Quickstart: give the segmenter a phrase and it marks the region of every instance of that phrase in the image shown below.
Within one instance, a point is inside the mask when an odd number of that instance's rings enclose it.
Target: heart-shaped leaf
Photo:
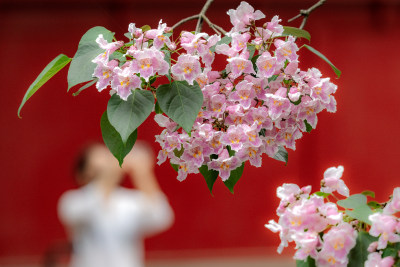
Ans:
[[[120,135],[124,144],[126,144],[129,137],[145,120],[149,116],[153,109],[154,103],[154,96],[150,91],[137,89],[132,91],[132,93],[126,101],[122,100],[116,93],[110,99],[108,103],[107,110],[108,118],[110,123],[116,130]]]

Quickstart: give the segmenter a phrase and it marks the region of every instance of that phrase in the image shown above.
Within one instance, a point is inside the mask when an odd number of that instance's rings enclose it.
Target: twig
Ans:
[[[226,35],[227,32],[221,27],[211,22],[210,20],[205,14],[211,4],[214,0],[207,0],[200,13],[183,19],[181,20],[171,27],[172,29],[173,30],[179,26],[189,21],[196,19],[198,19],[196,29],[197,34],[201,31],[202,27],[203,20],[209,25],[212,30],[213,30],[218,34],[222,34]]]
[[[174,25],[173,24],[172,29],[174,29],[179,26],[187,22],[192,20],[197,19],[199,18],[199,14],[198,14],[191,16],[183,19],[178,22]]]
[[[300,10],[300,13],[294,17],[288,20],[288,22],[294,21],[296,19],[302,16],[303,16],[303,19],[301,24],[299,28],[302,29],[305,27],[306,23],[311,12],[313,11],[325,3],[326,0],[319,0],[318,2],[309,8],[305,10]]]
[[[221,27],[213,23],[204,15],[202,15],[202,17],[211,28],[217,33],[221,32],[222,34],[226,35],[227,32]]]
[[[214,0],[207,0],[207,1],[203,7],[200,13],[199,14],[199,18],[197,22],[196,29],[195,31],[198,33],[201,32],[203,20],[203,16],[204,17],[207,10],[211,4]]]

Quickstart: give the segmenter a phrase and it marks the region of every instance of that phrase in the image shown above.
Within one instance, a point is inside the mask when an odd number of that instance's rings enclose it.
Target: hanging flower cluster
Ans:
[[[198,84],[203,94],[203,103],[190,133],[181,130],[176,122],[161,114],[156,115],[155,119],[158,124],[166,129],[156,138],[162,148],[159,155],[159,165],[167,159],[179,166],[178,179],[183,181],[189,173],[197,173],[200,166],[207,165],[209,169],[216,170],[224,181],[230,177],[230,172],[249,160],[252,166],[260,167],[263,153],[273,158],[278,152],[279,147],[294,149],[296,140],[302,137],[302,133],[317,126],[317,114],[325,109],[331,112],[336,112],[336,102],[333,96],[337,88],[328,78],[323,78],[321,72],[315,68],[304,71],[299,69],[298,47],[294,36],[283,36],[284,29],[277,15],[260,27],[256,26],[255,21],[266,17],[261,11],[255,11],[248,3],[242,2],[236,10],[229,10],[228,14],[233,25],[232,29],[222,41],[220,35],[209,36],[205,33],[182,32],[177,40],[171,41],[170,28],[160,21],[158,28],[145,31],[130,23],[129,30],[132,42],[125,44],[120,41],[109,43],[100,35],[96,41],[105,52],[96,57],[93,62],[97,64],[94,74],[98,79],[96,86],[99,92],[110,85],[114,92],[126,101],[134,89],[146,90],[151,89],[148,85],[151,78],[171,74],[174,81],[185,81],[190,85]],[[225,70],[217,71],[212,66],[216,53],[226,57],[227,63]],[[123,61],[111,57],[113,52],[125,47]],[[171,62],[165,58],[175,54],[177,58]]]
[[[365,267],[386,267],[393,266],[396,262],[400,265],[400,219],[394,215],[400,211],[400,188],[394,189],[393,196],[389,202],[380,204],[374,201],[367,203],[366,196],[374,196],[373,192],[367,190],[361,194],[349,196],[349,190],[341,178],[343,173],[343,166],[327,168],[321,183],[321,191],[311,194],[311,185],[301,188],[295,184],[284,184],[277,189],[277,195],[281,200],[277,212],[279,219],[278,223],[271,219],[265,226],[272,231],[280,233],[281,243],[277,249],[280,254],[290,241],[296,243],[296,252],[293,258],[299,261],[305,261],[306,266],[350,266],[355,263],[365,262]],[[333,203],[329,201],[330,196],[338,199],[334,192],[348,198]]]
[[[317,113],[324,111],[336,112],[336,101],[333,95],[338,88],[316,68],[300,70],[298,51],[304,47],[325,60],[340,77],[340,71],[318,51],[306,44],[299,47],[296,41],[301,38],[310,40],[310,34],[302,29],[282,26],[278,15],[261,25],[257,23],[266,16],[245,2],[241,2],[238,8],[229,10],[228,14],[233,27],[227,34],[221,27],[212,23],[201,14],[196,17],[205,20],[216,33],[212,35],[202,32],[183,31],[178,35],[173,33],[175,26],[169,27],[161,21],[155,30],[147,25],[139,27],[131,23],[126,34],[128,41],[118,41],[112,32],[102,27],[94,27],[84,34],[73,59],[61,54],[51,62],[27,91],[20,108],[43,83],[69,63],[68,88],[85,83],[74,95],[94,84],[99,92],[111,87],[111,98],[101,120],[102,133],[104,142],[121,164],[135,143],[138,128],[154,110],[157,114],[154,119],[164,129],[155,139],[162,146],[158,158],[160,164],[168,159],[178,173],[178,179],[182,181],[191,173],[201,172],[208,180],[209,189],[219,175],[224,182],[230,179],[229,186],[230,190],[243,173],[244,162],[249,161],[252,166],[261,167],[263,154],[287,163],[287,148],[295,149],[297,140],[317,126]],[[227,63],[224,69],[217,69],[215,61]]]

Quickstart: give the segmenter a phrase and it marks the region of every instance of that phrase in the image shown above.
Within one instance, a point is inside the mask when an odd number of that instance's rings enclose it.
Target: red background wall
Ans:
[[[278,237],[262,227],[271,218],[275,218],[275,209],[278,203],[275,193],[276,187],[285,182],[294,182],[301,185],[312,184],[316,190],[325,168],[344,164],[345,170],[344,178],[353,194],[368,188],[376,191],[378,200],[386,200],[395,186],[400,186],[398,171],[400,153],[399,130],[399,86],[400,6],[397,1],[366,1],[330,0],[312,15],[306,27],[312,35],[311,45],[322,52],[343,71],[342,79],[337,80],[328,66],[311,53],[302,52],[301,67],[317,66],[339,86],[337,94],[338,110],[336,114],[320,113],[318,127],[298,141],[296,151],[290,151],[288,166],[265,157],[262,168],[247,166],[233,196],[219,181],[215,186],[213,198],[209,193],[205,183],[200,175],[193,175],[183,182],[176,181],[173,169],[166,163],[157,168],[158,178],[176,213],[176,223],[170,230],[145,242],[148,251],[171,250],[175,251],[226,248],[263,248],[278,245]],[[99,93],[93,88],[76,97],[66,92],[66,70],[62,71],[34,96],[22,111],[23,120],[17,118],[16,112],[25,91],[46,64],[61,52],[73,57],[82,34],[91,27],[101,25],[117,33],[119,39],[126,32],[129,22],[156,27],[160,17],[171,26],[180,19],[198,12],[204,1],[168,1],[152,0],[144,1],[66,0],[54,1],[2,0],[0,4],[0,75],[1,79],[0,100],[1,106],[0,125],[0,258],[39,256],[56,240],[65,239],[65,233],[56,216],[57,200],[64,191],[74,187],[71,167],[76,150],[89,140],[101,140],[99,121],[108,99],[107,93]],[[265,13],[268,19],[277,14],[286,20],[297,14],[299,9],[309,7],[314,1],[277,0],[273,1],[252,0],[251,4]],[[211,20],[229,29],[229,18],[224,13],[230,8],[236,8],[240,1],[216,0],[207,14]],[[155,152],[160,148],[154,142],[154,137],[161,129],[150,119],[140,127],[139,137],[153,143]],[[193,23],[187,25],[187,29],[195,29]],[[299,26],[299,20],[290,25]]]

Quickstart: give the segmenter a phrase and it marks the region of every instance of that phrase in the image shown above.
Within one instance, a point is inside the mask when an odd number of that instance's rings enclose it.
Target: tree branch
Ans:
[[[203,16],[204,17],[206,12],[211,4],[214,0],[207,0],[207,1],[203,7],[200,13],[199,14],[199,18],[197,22],[196,29],[196,33],[197,33],[201,32],[203,20]]]
[[[179,26],[189,21],[196,19],[198,19],[196,27],[196,32],[198,33],[200,32],[202,28],[203,20],[209,25],[211,29],[215,31],[218,34],[222,34],[226,35],[227,32],[221,27],[211,22],[210,20],[205,14],[211,4],[214,0],[207,0],[200,13],[183,19],[178,22],[170,28],[173,30]]]
[[[300,13],[294,17],[288,20],[288,22],[289,22],[293,21],[302,16],[303,16],[303,19],[301,24],[299,28],[302,29],[304,28],[307,22],[308,18],[312,11],[313,11],[324,4],[327,1],[325,0],[319,0],[318,2],[309,8],[305,10],[304,9],[300,10]]]
[[[174,29],[179,26],[187,22],[192,20],[197,19],[199,18],[199,14],[198,14],[191,16],[183,19],[178,22],[174,25],[173,24],[172,29]]]

